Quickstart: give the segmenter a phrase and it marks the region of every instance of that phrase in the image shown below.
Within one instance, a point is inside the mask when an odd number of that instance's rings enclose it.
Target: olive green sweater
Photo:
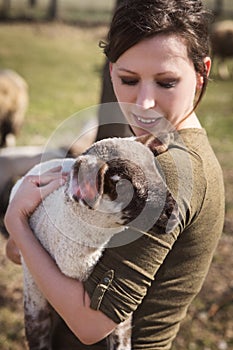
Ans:
[[[188,307],[201,288],[210,265],[214,252],[222,231],[224,219],[224,189],[221,169],[206,136],[206,132],[202,129],[184,129],[176,135],[174,143],[170,145],[169,151],[156,157],[167,183],[169,189],[178,203],[179,213],[179,219],[173,231],[168,233],[162,233],[156,225],[145,234],[140,235],[136,234],[130,243],[124,242],[126,235],[133,235],[135,232],[124,231],[110,247],[106,249],[100,261],[85,284],[85,288],[91,297],[91,307],[100,310],[117,323],[125,320],[133,311],[132,346],[133,350],[145,349],[156,350],[165,350],[171,348],[173,340],[178,332],[181,320],[185,317]],[[104,341],[92,346],[83,346],[77,341],[76,346],[69,349],[106,349]]]

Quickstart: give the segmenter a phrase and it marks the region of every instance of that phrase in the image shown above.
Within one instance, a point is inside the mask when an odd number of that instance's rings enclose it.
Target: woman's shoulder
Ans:
[[[161,154],[156,158],[161,167],[165,173],[170,176],[176,176],[177,172],[175,171],[178,169],[185,173],[191,173],[194,171],[198,171],[200,175],[204,171],[205,173],[208,167],[211,169],[214,166],[220,167],[218,161],[214,152],[211,146],[205,129],[190,128],[188,129],[183,129],[179,131],[174,133],[169,146],[168,151]]]
[[[175,135],[174,139],[169,146],[168,151],[156,157],[158,163],[165,180],[168,188],[177,202],[184,217],[187,213],[187,207],[192,211],[188,214],[190,218],[196,216],[196,213],[201,211],[203,203],[211,198],[217,193],[219,194],[219,200],[222,201],[224,190],[222,176],[222,172],[218,162],[209,142],[207,135],[204,129],[183,129]],[[213,186],[214,183],[218,185]]]

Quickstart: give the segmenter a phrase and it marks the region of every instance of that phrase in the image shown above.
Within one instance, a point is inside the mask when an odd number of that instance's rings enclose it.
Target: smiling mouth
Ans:
[[[135,119],[141,123],[148,125],[153,124],[158,121],[158,119],[150,118],[143,118],[143,117],[133,113],[134,114],[132,114]]]

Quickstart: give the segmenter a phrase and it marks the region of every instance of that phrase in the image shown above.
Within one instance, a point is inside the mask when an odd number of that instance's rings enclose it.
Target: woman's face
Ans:
[[[187,120],[182,124],[183,119],[192,111],[196,90],[201,88],[203,82],[201,76],[195,72],[193,63],[189,58],[187,52],[187,47],[182,39],[174,35],[167,36],[163,35],[159,35],[140,42],[123,53],[116,62],[110,64],[110,70],[114,91],[123,112],[128,122],[137,136],[148,133],[155,134],[173,129],[179,129],[187,126]],[[195,114],[191,113],[189,118],[193,119]],[[209,59],[207,58],[205,63],[209,66]]]

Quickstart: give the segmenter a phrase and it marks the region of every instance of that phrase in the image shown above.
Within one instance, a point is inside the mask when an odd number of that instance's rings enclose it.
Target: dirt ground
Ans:
[[[227,234],[223,234],[217,249],[209,272],[203,287],[200,293],[191,306],[174,345],[174,350],[220,350],[233,350],[233,235]]]

